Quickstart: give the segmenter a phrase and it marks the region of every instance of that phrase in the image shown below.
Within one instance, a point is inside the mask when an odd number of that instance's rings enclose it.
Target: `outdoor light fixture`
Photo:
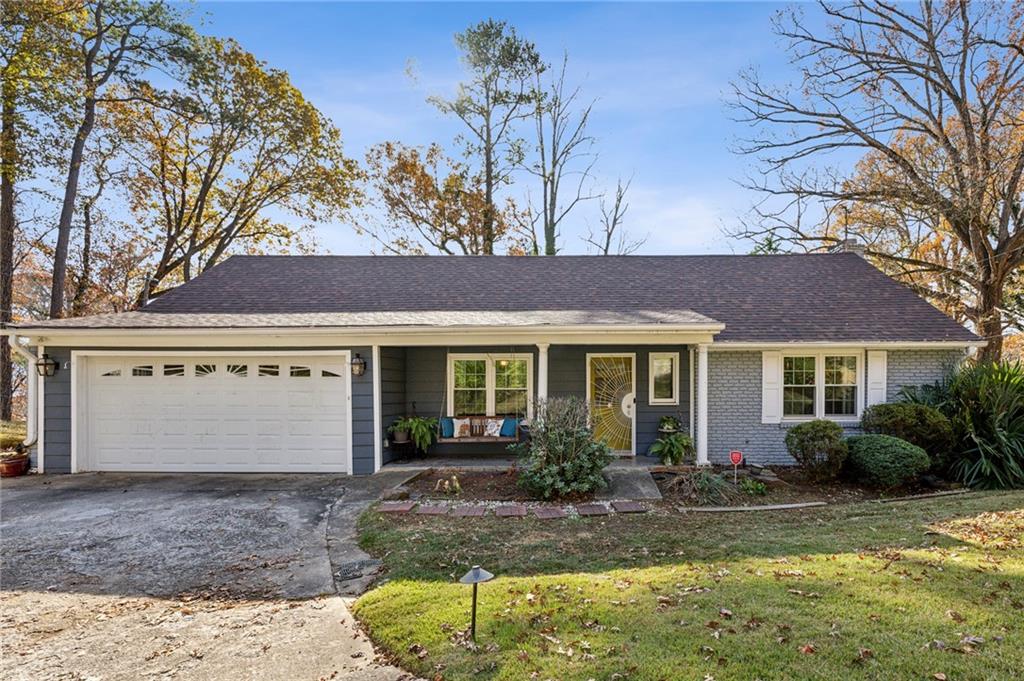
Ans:
[[[459,581],[464,584],[472,584],[473,588],[472,603],[471,630],[471,637],[474,642],[475,640],[477,601],[477,594],[478,584],[492,580],[494,575],[483,569],[478,565],[474,565],[471,570],[464,575]]]
[[[361,376],[365,373],[366,367],[366,360],[361,357],[357,352],[351,362],[352,375],[357,376]]]
[[[41,358],[37,359],[36,366],[37,374],[42,377],[53,377],[58,367],[57,361],[52,358],[47,354],[44,353]]]

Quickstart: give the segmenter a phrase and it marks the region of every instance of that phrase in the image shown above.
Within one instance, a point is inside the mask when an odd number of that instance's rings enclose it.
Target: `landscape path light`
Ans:
[[[464,575],[459,581],[464,584],[472,584],[473,588],[472,603],[471,628],[471,637],[474,642],[476,639],[476,623],[477,601],[478,584],[489,581],[494,578],[493,574],[483,569],[478,565],[474,565],[471,570]]]

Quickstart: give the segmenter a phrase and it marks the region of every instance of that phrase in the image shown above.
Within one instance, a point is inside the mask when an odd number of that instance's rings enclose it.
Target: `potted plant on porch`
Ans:
[[[388,428],[388,432],[392,434],[394,443],[403,443],[411,439],[418,451],[425,452],[433,442],[436,435],[438,420],[433,418],[414,416],[409,416],[398,419]]]

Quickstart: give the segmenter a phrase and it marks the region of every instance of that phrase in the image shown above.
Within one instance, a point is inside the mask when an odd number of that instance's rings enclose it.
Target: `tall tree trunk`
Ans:
[[[12,321],[13,290],[14,198],[14,178],[16,158],[14,86],[10,79],[5,79],[2,88],[2,109],[0,127],[0,323],[6,324]],[[0,420],[9,421],[12,417],[13,395],[13,368],[8,336],[2,336],[0,340]]]
[[[1002,351],[1004,327],[1003,318],[999,308],[1002,303],[1003,282],[987,282],[981,292],[980,313],[976,321],[976,333],[988,342],[979,354],[979,359],[983,361],[999,361],[1002,355]]]
[[[85,144],[92,131],[95,121],[96,99],[88,96],[85,101],[84,116],[73,144],[64,198],[58,225],[58,236],[54,256],[50,309],[49,312],[50,318],[59,318],[63,316],[64,309],[64,289],[66,281],[68,252],[72,220],[77,196],[78,185]]]
[[[85,298],[91,278],[91,240],[92,224],[91,220],[92,206],[91,199],[83,208],[83,236],[81,269],[71,305],[72,316],[79,316],[85,313]]]
[[[545,248],[545,255],[552,256],[557,254],[556,232],[557,226],[555,221],[557,205],[557,196],[553,186],[549,187],[545,186],[544,226]],[[554,177],[544,181],[546,185],[550,183]]]
[[[494,204],[494,151],[490,130],[488,126],[484,148],[485,175],[484,179],[485,199],[484,214],[482,234],[482,250],[484,255],[493,255],[495,235],[494,224],[495,217]]]

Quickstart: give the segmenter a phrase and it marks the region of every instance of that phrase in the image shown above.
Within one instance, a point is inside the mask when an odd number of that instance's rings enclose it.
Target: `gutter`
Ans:
[[[335,335],[342,333],[349,335],[400,336],[405,334],[428,333],[453,334],[500,332],[505,334],[520,335],[547,333],[613,332],[667,334],[671,333],[702,332],[718,333],[725,329],[725,325],[720,323],[692,323],[686,324],[604,324],[585,325],[459,326],[276,326],[255,327],[209,326],[173,327],[116,327],[26,326],[8,330],[8,334],[18,333],[25,336],[56,337],[63,335],[104,336],[193,335],[197,333],[229,333],[241,335]]]
[[[27,405],[26,406],[26,436],[20,447],[24,449],[28,449],[35,445],[38,439],[38,433],[37,422],[39,410],[37,405],[38,385],[39,377],[35,369],[35,364],[38,357],[18,341],[19,337],[7,329],[0,329],[0,335],[8,336],[10,347],[26,360]]]

